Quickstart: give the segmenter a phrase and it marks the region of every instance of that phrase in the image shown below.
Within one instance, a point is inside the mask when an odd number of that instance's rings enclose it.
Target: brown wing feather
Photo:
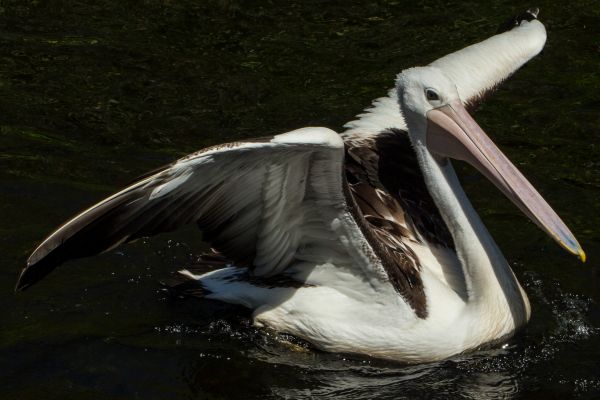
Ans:
[[[366,135],[358,140],[347,140],[346,145],[346,176],[348,184],[348,196],[354,199],[348,203],[354,205],[353,213],[367,239],[381,260],[388,276],[394,287],[413,308],[417,316],[423,318],[427,316],[426,300],[420,273],[421,266],[417,257],[408,244],[425,238],[428,242],[454,249],[452,238],[425,185],[416,157],[405,132],[393,128],[374,136]]]
[[[454,249],[453,239],[435,204],[428,191],[414,151],[410,143],[407,133],[396,129],[391,129],[375,137],[375,145],[379,156],[378,175],[385,190],[411,220],[415,228],[428,242]]]

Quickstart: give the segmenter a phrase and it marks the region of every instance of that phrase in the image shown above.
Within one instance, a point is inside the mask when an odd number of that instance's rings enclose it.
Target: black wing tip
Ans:
[[[510,18],[504,22],[498,27],[497,34],[512,30],[514,28],[520,26],[523,21],[531,21],[536,20],[539,14],[539,7],[532,7],[517,15]]]
[[[21,271],[17,280],[14,290],[15,293],[22,292],[32,286],[34,282],[31,281],[28,277],[28,273],[29,267],[24,267]]]
[[[14,288],[14,292],[16,293],[24,291],[34,284],[30,278],[31,274],[30,269],[32,267],[37,263],[34,256],[36,252],[34,251],[29,257],[27,261],[26,266],[22,268],[18,276],[17,281]]]
[[[527,9],[525,13],[529,14],[532,18],[528,21],[530,21],[537,18],[539,14],[539,7],[533,7],[531,8]]]
[[[60,251],[55,251],[45,252],[42,256],[39,248],[28,259],[26,267],[23,268],[20,273],[15,286],[15,292],[21,292],[26,290],[42,279],[51,272],[64,261]]]

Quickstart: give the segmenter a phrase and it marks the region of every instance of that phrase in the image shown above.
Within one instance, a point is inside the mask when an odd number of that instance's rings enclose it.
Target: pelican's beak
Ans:
[[[474,166],[491,181],[523,212],[542,229],[567,250],[577,256],[584,262],[586,258],[585,254],[575,237],[560,218],[536,190],[519,171],[495,145],[464,108],[461,102],[458,100],[427,112],[428,125],[427,132],[427,146],[430,151],[439,155],[465,161]]]

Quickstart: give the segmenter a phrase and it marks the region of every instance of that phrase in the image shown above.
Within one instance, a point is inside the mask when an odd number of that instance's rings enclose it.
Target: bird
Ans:
[[[527,295],[464,192],[450,160],[465,160],[492,182],[518,208],[561,246],[585,262],[585,253],[569,229],[535,189],[484,132],[467,111],[543,49],[547,32],[533,9],[523,13],[495,35],[422,66],[405,69],[397,77],[394,88],[350,122],[341,133],[322,127],[307,127],[276,135],[222,144],[200,150],[140,178],[136,182],[78,214],[53,232],[33,251],[19,277],[15,290],[24,291],[67,260],[103,253],[122,244],[196,223],[214,252],[202,255],[198,264],[183,270],[169,285],[184,294],[241,305],[252,310],[252,324],[299,337],[322,351],[364,355],[410,363],[439,361],[462,352],[506,340],[529,321],[531,309]]]

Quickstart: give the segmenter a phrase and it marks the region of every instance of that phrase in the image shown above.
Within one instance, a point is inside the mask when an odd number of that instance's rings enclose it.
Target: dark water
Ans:
[[[0,1],[0,210],[0,385],[2,398],[38,399],[43,398],[414,398],[600,398],[600,237],[599,66],[600,10],[597,1],[538,2],[549,36],[545,52],[505,84],[474,116],[541,191],[575,233],[590,257],[585,266],[565,253],[525,218],[478,174],[466,168],[461,175],[471,197],[529,294],[534,314],[528,328],[503,346],[474,352],[442,362],[408,367],[392,363],[307,350],[285,337],[251,328],[245,311],[218,303],[172,298],[160,290],[157,281],[190,262],[203,248],[194,229],[126,246],[100,257],[72,262],[29,291],[14,296],[12,288],[29,252],[48,232],[77,211],[130,181],[134,177],[197,148],[241,137],[261,136],[309,125],[322,125],[337,129],[392,85],[395,74],[404,68],[423,63],[491,35],[503,19],[532,5],[505,1],[452,3],[438,1],[322,2],[310,1],[285,3],[225,0],[204,2],[167,0],[138,2],[90,1]]]

